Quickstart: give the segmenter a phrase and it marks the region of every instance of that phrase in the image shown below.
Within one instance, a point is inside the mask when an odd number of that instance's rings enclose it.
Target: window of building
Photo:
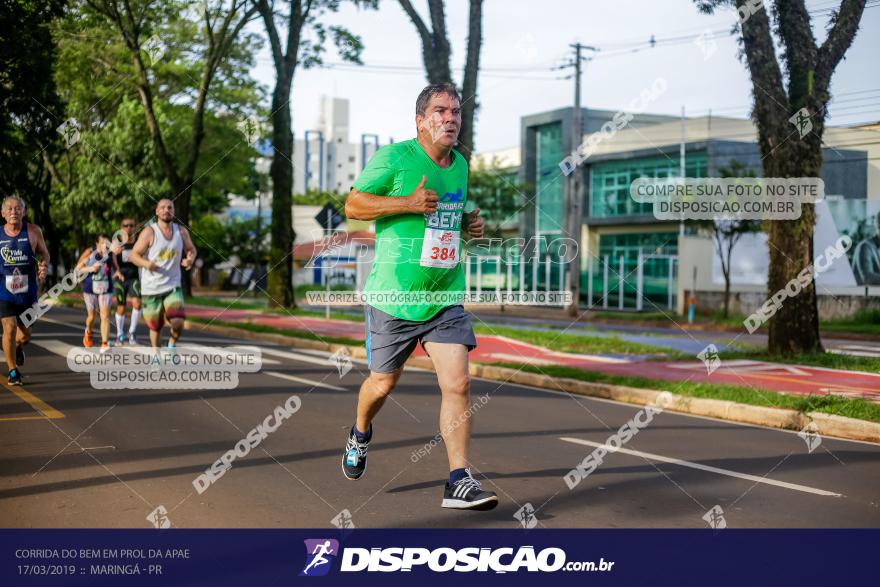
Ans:
[[[607,302],[610,307],[619,307],[620,299],[620,277],[622,274],[624,283],[623,292],[625,308],[635,308],[637,304],[639,253],[645,256],[642,260],[643,288],[642,292],[645,307],[666,308],[669,302],[670,288],[674,289],[676,278],[676,265],[667,256],[677,256],[678,233],[674,231],[668,232],[638,232],[622,234],[599,234],[599,256],[588,260],[587,271],[581,279],[588,279],[592,274],[593,303],[605,304],[604,266],[608,263],[608,279]],[[663,255],[664,257],[646,258],[650,255]],[[621,274],[621,259],[623,262]]]
[[[564,231],[563,218],[564,178],[561,174],[559,164],[563,157],[562,152],[562,127],[561,122],[557,122],[536,127],[537,169],[535,186],[536,222],[535,232],[542,234],[558,234]]]
[[[349,163],[354,163],[355,161],[355,157],[350,155],[348,159]]]
[[[677,158],[658,157],[626,161],[617,161],[594,164],[591,169],[590,196],[591,200],[590,213],[591,217],[609,217],[645,214],[652,214],[652,204],[635,202],[630,195],[629,190],[631,182],[640,177],[655,178],[679,177],[679,162]],[[687,155],[685,172],[687,177],[699,178],[706,177],[708,162],[705,153]]]
[[[677,255],[678,234],[675,230],[668,232],[635,233],[621,234],[600,234],[599,257],[607,255],[613,260],[618,260],[620,256],[624,256],[625,260],[636,260],[641,249],[642,254]]]

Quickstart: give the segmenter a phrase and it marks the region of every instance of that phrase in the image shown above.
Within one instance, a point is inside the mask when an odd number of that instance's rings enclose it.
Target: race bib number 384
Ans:
[[[459,261],[460,231],[426,228],[424,238],[420,261],[421,266],[440,268],[454,268]]]

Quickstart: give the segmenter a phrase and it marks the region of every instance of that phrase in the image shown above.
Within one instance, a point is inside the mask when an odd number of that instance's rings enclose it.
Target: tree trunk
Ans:
[[[432,29],[428,29],[424,22],[414,8],[409,0],[399,0],[402,7],[408,15],[416,28],[421,40],[423,61],[426,74],[429,84],[452,82],[449,64],[450,48],[445,28],[445,18],[443,0],[428,0]]]
[[[731,283],[729,272],[724,274],[725,280],[724,300],[723,311],[723,318],[729,318],[729,308],[731,289]]]
[[[276,73],[276,81],[272,103],[272,140],[274,151],[270,171],[273,192],[268,275],[269,306],[296,308],[292,282],[293,270],[293,235],[292,202],[293,181],[292,168],[294,138],[292,131],[290,104],[291,88],[299,53],[300,39],[303,25],[309,21],[309,13],[314,4],[308,2],[304,5],[298,0],[290,2],[290,11],[288,15],[288,38],[284,49],[274,20],[275,16],[268,0],[257,0],[256,4],[263,19],[269,41]]]
[[[811,27],[810,17],[803,0],[776,0],[773,4],[776,17],[775,30],[781,42],[788,78],[788,89],[778,63],[767,9],[751,10],[746,0],[736,0],[736,6],[751,14],[742,25],[743,48],[754,88],[754,107],[752,116],[758,128],[759,147],[762,155],[764,178],[801,178],[820,177],[822,160],[821,141],[829,96],[828,90],[832,74],[854,39],[865,5],[865,0],[843,0],[831,24],[825,42],[817,48]],[[786,221],[768,220],[768,242],[770,261],[768,276],[768,298],[783,289],[803,270],[812,264],[812,241],[815,224],[815,205],[801,203],[801,218]],[[811,281],[801,292],[785,299],[769,322],[768,351],[786,355],[822,351],[818,323],[818,313],[815,283]],[[805,110],[813,129],[800,129],[789,123],[790,116]]]
[[[459,144],[462,148],[462,153],[469,162],[474,149],[474,124],[475,114],[479,106],[477,99],[477,86],[480,54],[482,39],[482,0],[470,0],[468,45],[465,70],[463,82],[461,107],[462,111],[462,126],[459,138]]]
[[[801,218],[795,220],[769,221],[768,243],[770,259],[768,275],[768,297],[783,289],[804,269],[812,264],[812,241],[816,217],[814,204],[801,204]],[[806,352],[822,352],[818,321],[817,300],[815,282],[811,281],[798,295],[787,297],[769,322],[768,347],[769,352],[789,355]],[[822,159],[821,143],[806,139],[787,142],[772,155],[764,160],[764,177],[818,177]]]
[[[273,186],[271,237],[268,283],[269,305],[275,307],[296,307],[292,283],[293,262],[292,257],[293,236],[292,223],[292,200],[293,178],[292,172],[293,148],[293,136],[291,128],[290,95],[291,80],[279,77],[273,95],[272,108],[273,142],[274,152],[270,170]]]

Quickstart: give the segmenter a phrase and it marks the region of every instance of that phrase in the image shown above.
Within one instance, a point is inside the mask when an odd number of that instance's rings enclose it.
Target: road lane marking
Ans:
[[[557,365],[558,361],[551,360],[538,357],[534,357],[504,353],[497,353],[493,352],[486,355],[486,358],[493,359],[499,362],[517,362],[531,365],[544,366]]]
[[[326,351],[321,351],[309,349],[302,349],[302,352],[291,352],[265,348],[261,348],[262,353],[302,362],[319,365],[327,367],[336,365],[332,357],[332,354]],[[405,370],[408,372],[432,372],[434,370],[406,365]],[[368,362],[364,359],[356,358],[351,356],[347,358],[352,362],[360,365],[367,366]],[[307,353],[316,353],[314,354],[305,354]]]
[[[229,361],[229,357],[235,358],[240,356],[246,352],[242,347],[249,346],[258,349],[260,353],[260,360],[262,365],[273,364],[281,364],[280,361],[263,357],[263,353],[261,348],[254,345],[229,345],[226,347],[212,347],[199,344],[186,343],[178,346],[181,348],[195,350],[204,354],[216,354],[221,356],[224,360]]]
[[[494,338],[502,341],[514,346],[520,346],[532,349],[549,356],[565,358],[569,358],[577,360],[587,360],[593,362],[617,364],[622,364],[631,363],[631,360],[601,355],[582,354],[553,351],[544,347],[522,341],[499,335],[489,334],[491,335],[481,335],[488,338]]]
[[[842,355],[856,356],[863,357],[880,357],[880,350],[871,350],[867,351],[863,350],[855,350],[843,348],[833,348],[831,349],[827,349],[827,353]]]
[[[598,448],[605,448],[609,453],[618,452],[651,460],[663,462],[745,480],[761,483],[822,496],[842,497],[841,494],[797,484],[785,482],[733,471],[660,455],[622,448],[615,449],[607,445],[586,440],[568,437],[559,437],[563,441]]]
[[[33,420],[43,420],[47,418],[41,415],[39,416],[28,416],[6,417],[0,417],[0,421],[10,421]]]
[[[744,360],[731,360],[724,362],[718,370],[722,371],[740,373],[751,373],[771,371],[782,371],[792,375],[805,376],[809,376],[810,374],[797,366],[788,364],[772,363],[742,359]],[[705,366],[703,362],[690,362],[686,363],[669,363],[668,366],[678,369],[693,370],[703,370]]]
[[[320,387],[336,391],[349,391],[345,388],[317,381],[311,380],[283,373],[271,371],[264,371],[265,374],[275,377],[309,385],[316,387]]]
[[[32,340],[31,344],[39,346],[50,352],[60,356],[66,358],[68,353],[74,346],[55,339],[49,340]]]
[[[5,388],[30,405],[33,409],[42,414],[42,419],[60,419],[65,417],[63,413],[53,408],[21,386],[11,386],[3,384]],[[5,420],[32,419],[36,417],[10,417],[1,419]]]
[[[873,346],[854,344],[849,344],[847,345],[838,345],[837,348],[851,350],[850,349],[872,351],[870,352],[880,353],[880,346]]]
[[[84,331],[84,326],[81,324],[73,324],[55,319],[44,317],[40,317],[40,321],[42,321],[78,330],[81,332]]]
[[[321,358],[314,356],[295,352],[283,351],[272,349],[260,349],[265,354],[280,357],[302,362],[320,365],[327,367],[335,365],[330,356],[332,356],[328,353],[326,358]],[[352,362],[364,362],[362,361],[351,357]]]

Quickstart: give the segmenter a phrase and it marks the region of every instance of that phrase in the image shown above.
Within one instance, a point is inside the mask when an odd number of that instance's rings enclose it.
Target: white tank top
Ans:
[[[165,238],[158,225],[154,221],[151,225],[153,233],[153,242],[148,250],[146,259],[154,263],[160,268],[155,272],[140,267],[141,294],[146,295],[157,295],[169,292],[181,285],[181,265],[183,249],[183,244],[178,223],[172,223],[172,236],[170,240]]]

